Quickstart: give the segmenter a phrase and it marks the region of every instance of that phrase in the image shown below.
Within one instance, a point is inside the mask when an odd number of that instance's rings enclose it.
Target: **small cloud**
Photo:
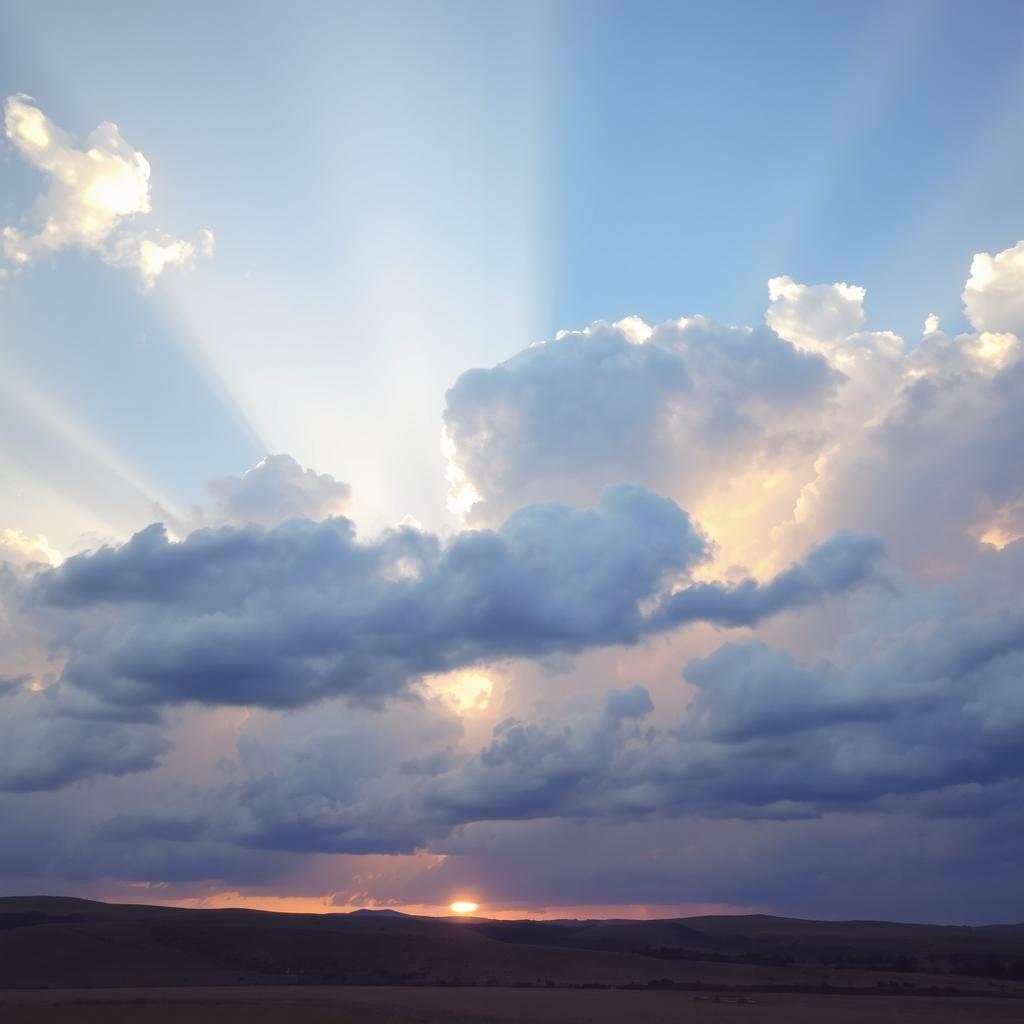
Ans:
[[[6,561],[21,565],[40,563],[57,567],[63,560],[61,553],[49,545],[46,537],[41,534],[31,534],[15,529],[6,528],[0,531],[0,562]]]
[[[222,522],[275,524],[295,515],[317,521],[342,514],[347,510],[351,495],[350,486],[328,474],[318,474],[314,470],[304,468],[289,454],[275,454],[266,457],[240,477],[233,476],[216,479],[208,483],[208,489],[217,503],[216,517]]]
[[[768,326],[781,337],[803,350],[827,353],[860,329],[864,321],[863,303],[866,293],[865,288],[841,282],[829,285],[806,285],[798,283],[788,276],[771,278],[768,285],[771,304],[765,318]]]
[[[980,332],[1005,332],[1024,333],[1024,239],[1015,245],[994,255],[986,252],[974,254],[969,277],[962,295],[966,314],[973,327]]]
[[[14,266],[22,266],[71,246],[97,252],[108,264],[135,267],[147,289],[168,265],[190,268],[196,256],[213,253],[213,233],[204,228],[194,243],[168,236],[127,230],[125,223],[151,212],[150,166],[144,155],[124,140],[116,124],[105,121],[92,131],[82,147],[42,112],[30,96],[19,94],[7,98],[3,106],[6,136],[29,165],[49,176],[49,187],[37,197],[32,212],[26,219],[33,227],[4,226],[2,233],[3,256]]]

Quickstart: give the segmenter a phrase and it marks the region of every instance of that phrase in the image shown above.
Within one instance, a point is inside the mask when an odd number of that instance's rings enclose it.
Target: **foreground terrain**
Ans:
[[[773,994],[743,997],[721,996],[720,1000],[751,999],[747,1003],[719,1001],[712,995],[696,997],[691,993],[608,990],[376,987],[321,988],[237,987],[216,989],[90,990],[0,992],[0,1018],[13,1024],[161,1024],[184,1020],[192,1024],[415,1024],[497,1024],[501,1022],[536,1022],[540,1024],[600,1024],[623,1021],[642,1021],[648,1024],[732,1024],[739,1021],[755,1024],[913,1024],[963,1024],[1023,1021],[1021,1003],[1013,999]]]
[[[423,1024],[495,1021],[757,1021],[768,1022],[1024,1021],[1024,926],[948,927],[871,922],[815,922],[756,915],[649,921],[574,921],[544,922],[422,918],[388,912],[315,915],[111,905],[72,898],[0,898],[0,1021],[158,1024],[174,1020],[233,1022],[419,1022]]]

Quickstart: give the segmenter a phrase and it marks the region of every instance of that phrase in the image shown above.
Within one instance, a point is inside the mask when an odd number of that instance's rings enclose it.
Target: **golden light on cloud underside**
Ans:
[[[456,713],[463,714],[473,711],[482,711],[488,706],[494,685],[490,678],[477,671],[459,671],[440,676],[431,677],[427,682],[427,688],[429,692],[444,699]]]
[[[470,914],[474,912],[478,909],[478,904],[470,901],[456,901],[450,904],[450,910],[457,914]]]

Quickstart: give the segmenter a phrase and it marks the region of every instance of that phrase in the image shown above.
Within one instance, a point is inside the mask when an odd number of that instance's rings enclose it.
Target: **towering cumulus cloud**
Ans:
[[[921,568],[964,565],[980,536],[1000,541],[1017,535],[1024,481],[1020,444],[1022,384],[1020,296],[1024,290],[1020,245],[1001,253],[976,255],[963,297],[974,331],[950,338],[930,316],[922,342],[910,349],[891,331],[863,331],[865,290],[848,284],[806,286],[783,276],[770,281],[767,329],[724,328],[698,317],[648,327],[634,318],[615,325],[600,324],[533,347],[494,368],[466,372],[448,393],[445,422],[454,504],[468,509],[470,521],[488,522],[524,492],[534,499],[586,500],[612,476],[644,484],[685,504],[719,544],[724,565],[736,560],[765,571],[796,555],[802,545],[844,528],[884,535],[892,551]]]
[[[669,494],[690,508],[722,481],[769,462],[812,458],[822,418],[841,379],[820,354],[800,351],[768,330],[723,327],[700,316],[637,330],[637,318],[615,324],[596,323],[582,332],[563,332],[556,341],[532,347],[493,369],[467,371],[448,392],[445,425],[459,482],[451,495],[456,504],[470,504],[472,518],[489,522],[526,498],[589,501],[609,480],[633,480]]]
[[[106,262],[134,267],[148,288],[168,265],[191,266],[197,255],[209,255],[213,252],[214,236],[210,229],[203,229],[194,243],[162,233],[133,231],[125,225],[134,218],[151,213],[150,166],[146,158],[123,139],[117,125],[106,121],[93,130],[82,147],[40,110],[30,96],[9,96],[4,104],[5,134],[23,159],[50,179],[48,188],[38,196],[26,227],[7,225],[3,230],[3,255],[18,267],[72,245],[97,252]]]

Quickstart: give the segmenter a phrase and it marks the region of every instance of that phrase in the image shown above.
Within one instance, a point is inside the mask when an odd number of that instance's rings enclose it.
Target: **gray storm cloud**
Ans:
[[[464,531],[446,542],[417,530],[399,528],[365,544],[358,541],[351,521],[290,519],[272,528],[224,527],[196,531],[177,544],[156,524],[121,546],[74,557],[33,579],[27,589],[28,612],[51,618],[58,646],[67,654],[61,681],[117,707],[151,708],[187,702],[294,707],[336,694],[373,704],[399,693],[416,677],[501,659],[537,657],[636,642],[693,621],[745,626],[785,610],[806,606],[856,586],[872,575],[882,553],[878,539],[840,533],[769,582],[693,583],[688,576],[708,556],[707,542],[676,503],[638,487],[619,485],[606,489],[596,506],[584,510],[555,502],[526,507],[511,515],[498,530]]]

